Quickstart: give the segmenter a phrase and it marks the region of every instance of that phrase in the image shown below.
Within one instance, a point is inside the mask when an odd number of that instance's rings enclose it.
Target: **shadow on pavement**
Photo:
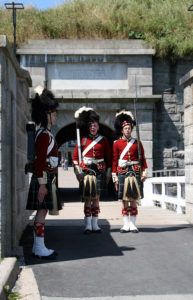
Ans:
[[[68,261],[91,258],[95,257],[114,256],[124,256],[123,251],[132,251],[136,248],[132,247],[123,246],[119,247],[114,240],[111,235],[110,225],[101,226],[103,231],[100,233],[94,233],[87,235],[83,234],[83,226],[47,226],[45,229],[45,243],[48,248],[54,248],[55,251],[59,253],[58,257],[54,261]],[[24,256],[26,265],[30,265],[48,263],[54,260],[42,260],[35,258],[33,258],[31,253],[33,242],[33,231],[32,226],[28,226],[25,230],[21,239],[20,244],[23,248]]]
[[[145,227],[141,226],[138,226],[139,230],[139,234],[140,232],[143,233],[151,233],[166,232],[182,230],[189,228],[192,228],[193,230],[193,226],[191,225],[185,225],[173,226],[175,225],[167,226],[160,226],[156,225],[153,227],[149,226]],[[117,228],[113,228],[112,227],[111,232],[119,232],[119,229]]]

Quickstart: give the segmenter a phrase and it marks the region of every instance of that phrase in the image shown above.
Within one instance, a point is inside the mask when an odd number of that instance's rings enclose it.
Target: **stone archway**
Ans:
[[[76,123],[74,122],[72,123],[71,123],[62,127],[56,134],[55,138],[58,146],[58,148],[63,144],[66,142],[72,141],[77,139],[76,134]],[[110,145],[112,145],[114,138],[114,133],[112,129],[110,127],[103,123],[100,123],[100,134],[104,136],[106,136],[109,141]]]

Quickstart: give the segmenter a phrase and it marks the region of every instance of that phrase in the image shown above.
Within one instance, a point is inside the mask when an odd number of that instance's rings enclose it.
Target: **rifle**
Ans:
[[[137,105],[138,95],[137,85],[136,74],[135,76],[135,83],[136,97],[134,99],[134,111],[136,123],[136,131],[137,139],[138,153],[140,168],[140,172],[142,168],[142,156],[141,152],[140,139],[139,127],[138,123],[137,112],[136,103]]]
[[[47,62],[47,50],[45,50],[45,57],[44,61],[45,65],[45,75],[44,88],[47,89],[48,83],[48,77]]]
[[[78,152],[79,164],[79,166],[82,160],[81,154],[81,150],[80,135],[80,130],[76,124],[76,128],[77,140]]]
[[[77,140],[78,152],[79,166],[82,160],[81,146],[80,135],[80,131],[78,119],[79,117],[79,110],[77,110],[74,115],[76,122],[76,132]],[[73,94],[72,97],[73,99]]]

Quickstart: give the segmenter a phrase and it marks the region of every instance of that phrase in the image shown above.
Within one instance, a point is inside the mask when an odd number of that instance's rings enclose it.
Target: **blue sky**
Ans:
[[[65,2],[67,2],[67,0],[13,0],[8,0],[4,1],[0,0],[0,5],[3,6],[4,6],[4,3],[13,3],[11,2],[19,3],[23,3],[24,7],[25,7],[30,4],[34,7],[35,7],[42,10],[43,9],[52,8],[56,6],[57,5],[61,4]]]

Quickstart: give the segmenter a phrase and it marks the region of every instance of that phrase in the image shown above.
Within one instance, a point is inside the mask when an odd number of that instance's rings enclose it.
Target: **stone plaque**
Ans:
[[[81,64],[83,63],[71,64],[63,64],[55,63],[53,64],[48,64],[48,78],[49,88],[54,90],[73,89],[102,89],[106,90],[111,89],[128,89],[128,77],[127,72],[128,68],[126,63],[107,63],[103,64],[99,63]]]

